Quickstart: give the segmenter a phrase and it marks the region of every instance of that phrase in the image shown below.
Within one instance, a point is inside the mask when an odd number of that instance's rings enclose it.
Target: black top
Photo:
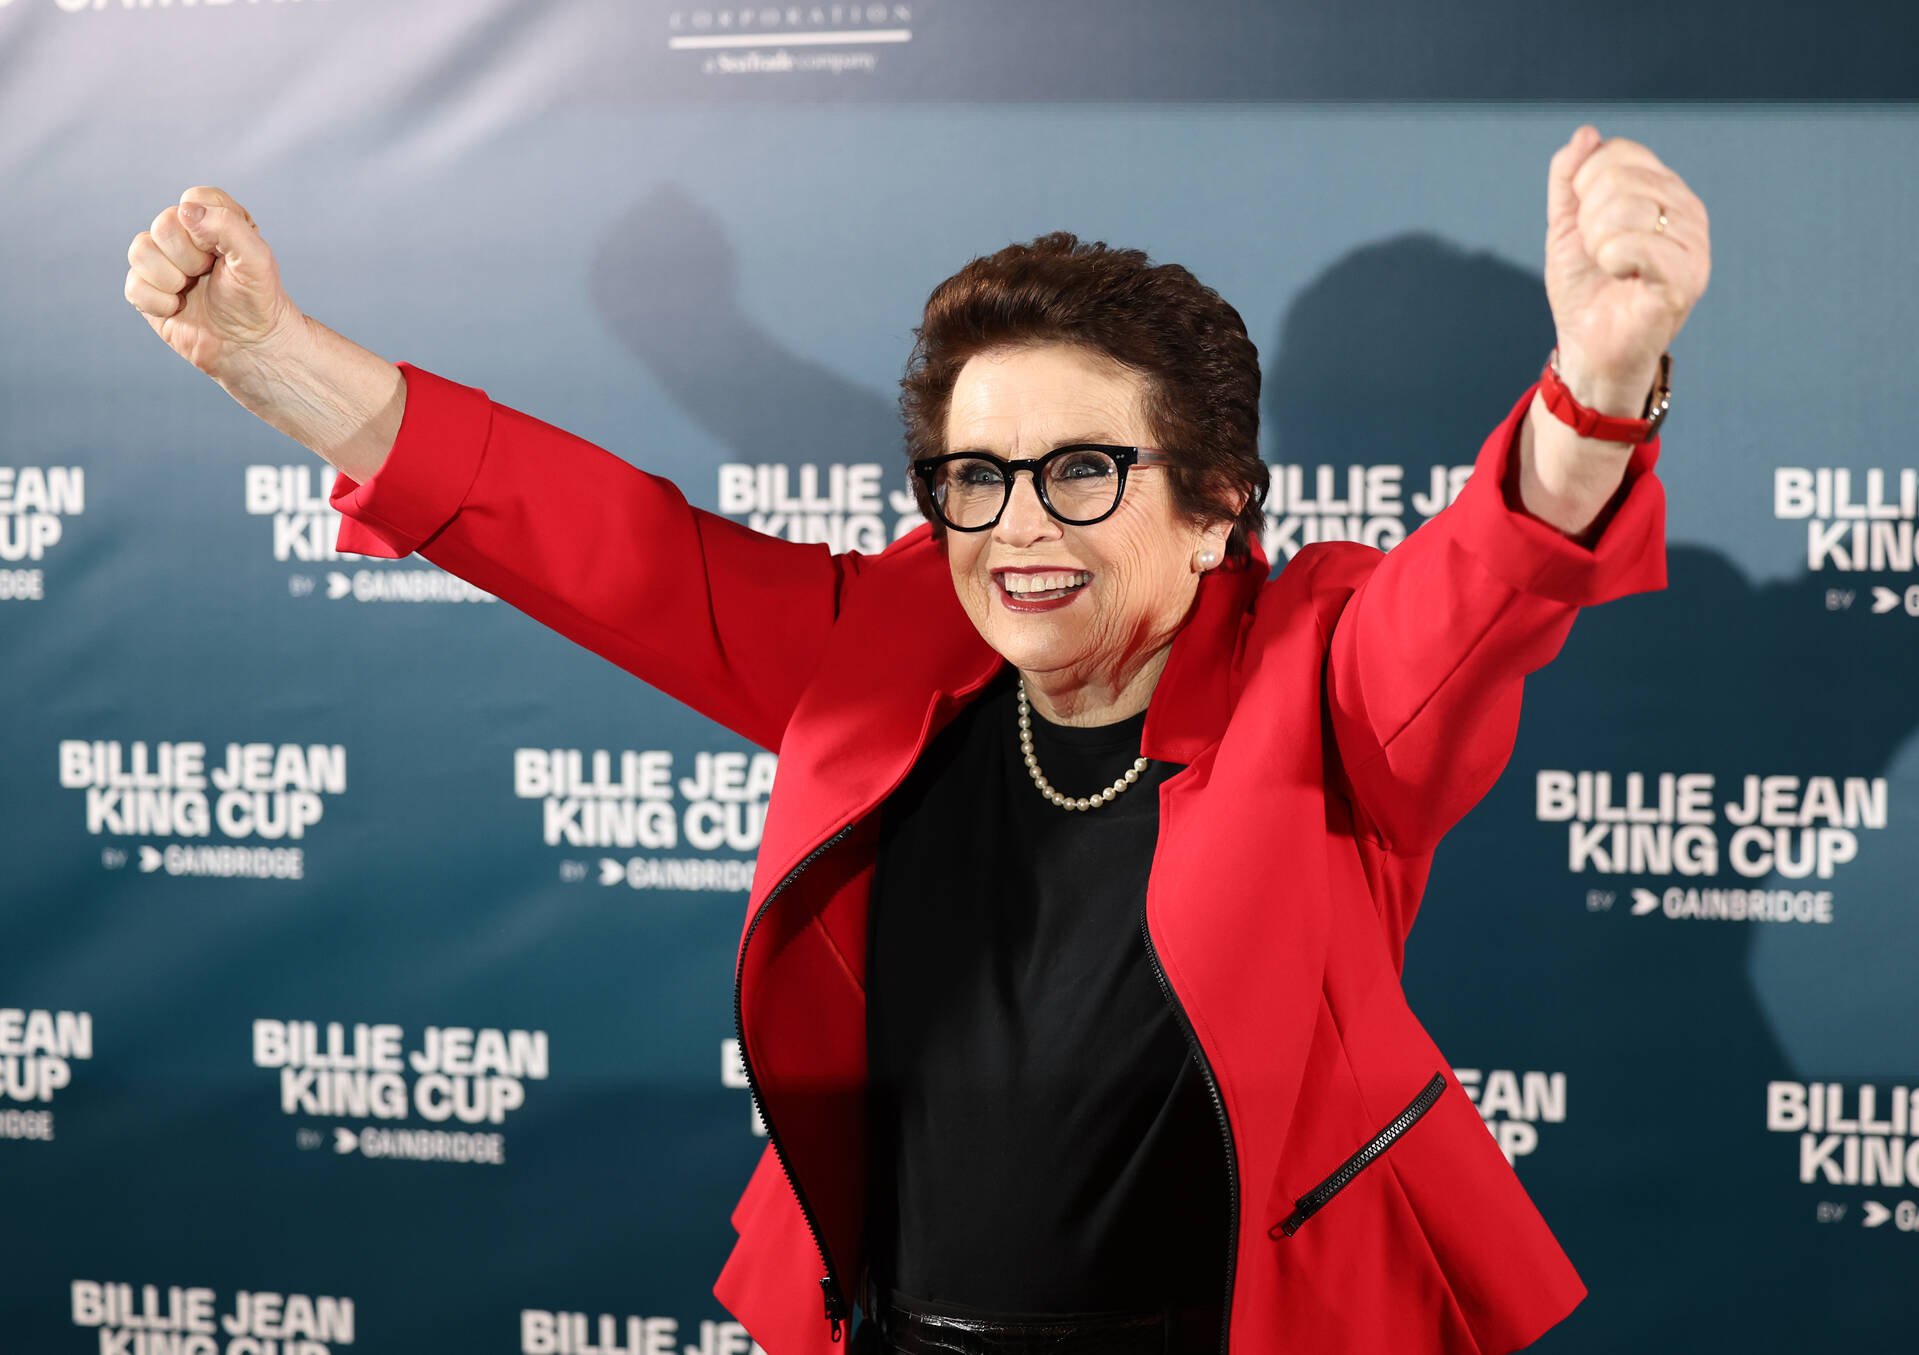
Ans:
[[[1045,799],[1026,771],[1017,735],[1016,670],[1010,666],[936,737],[884,807],[869,933],[867,994],[871,1141],[868,1234],[875,1279],[920,1299],[1005,1314],[1083,1312],[1217,1301],[1224,1293],[1229,1201],[1223,1133],[1204,1077],[1147,957],[1141,917],[1158,824],[1158,786],[1179,767],[1154,761],[1133,786],[1099,809],[1067,812]],[[1113,783],[1138,757],[1145,712],[1104,727],[1055,726],[1033,712],[1035,755],[1049,782],[1063,794],[1087,795]]]

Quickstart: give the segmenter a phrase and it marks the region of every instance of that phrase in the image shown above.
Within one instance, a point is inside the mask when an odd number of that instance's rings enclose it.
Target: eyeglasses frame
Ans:
[[[1023,469],[1030,473],[1038,500],[1051,518],[1066,525],[1089,526],[1104,520],[1116,512],[1123,499],[1128,473],[1136,465],[1142,466],[1179,464],[1176,457],[1156,448],[1087,443],[1076,443],[1060,446],[1038,458],[1007,460],[986,452],[964,451],[915,460],[909,469],[925,483],[929,502],[943,525],[952,530],[966,532],[988,531],[999,523],[1010,502],[1016,473]],[[1052,460],[1067,453],[1090,450],[1104,453],[1116,461],[1119,477],[1112,507],[1096,517],[1083,520],[1068,518],[1055,509],[1047,496],[1042,468]],[[1003,486],[1002,505],[987,522],[975,527],[962,527],[950,521],[939,503],[933,477],[940,465],[963,459],[990,461],[1000,469]]]

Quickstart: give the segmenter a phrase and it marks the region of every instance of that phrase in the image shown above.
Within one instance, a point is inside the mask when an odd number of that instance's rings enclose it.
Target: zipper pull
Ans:
[[[845,1313],[839,1297],[833,1286],[830,1274],[821,1277],[819,1282],[822,1288],[823,1294],[825,1316],[830,1325],[831,1341],[836,1342],[842,1340],[843,1333],[842,1329]]]

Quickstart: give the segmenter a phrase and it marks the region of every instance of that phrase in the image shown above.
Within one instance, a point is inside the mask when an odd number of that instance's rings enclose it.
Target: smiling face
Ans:
[[[956,594],[985,641],[1022,671],[1040,712],[1062,723],[1105,724],[1144,709],[1169,645],[1190,609],[1200,576],[1193,559],[1202,548],[1222,558],[1230,523],[1201,528],[1177,512],[1164,468],[1135,466],[1113,515],[1086,527],[1061,524],[1040,504],[1030,473],[1016,473],[1011,498],[996,527],[978,532],[946,531],[945,546]],[[1144,411],[1146,382],[1139,374],[1082,347],[1056,344],[985,352],[967,361],[953,385],[944,429],[947,451],[984,451],[1006,460],[1036,458],[1064,444],[1085,442],[1149,447],[1155,445]],[[1022,601],[1021,591],[1043,593]]]

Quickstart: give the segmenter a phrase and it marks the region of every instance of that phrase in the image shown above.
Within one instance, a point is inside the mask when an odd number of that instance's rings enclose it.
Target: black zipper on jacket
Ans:
[[[1292,1236],[1304,1222],[1325,1205],[1365,1167],[1378,1157],[1432,1106],[1446,1086],[1444,1073],[1435,1073],[1431,1080],[1405,1109],[1334,1172],[1297,1201],[1295,1211],[1278,1225],[1287,1237]]]
[[[847,1309],[818,1225],[785,1155],[751,1069],[744,1028],[742,999],[744,964],[752,936],[768,905],[784,890],[817,858],[852,832],[854,824],[849,823],[806,856],[768,894],[754,914],[741,945],[736,971],[735,996],[735,1018],[742,1063],[753,1099],[766,1126],[768,1135],[787,1180],[794,1193],[820,1256],[824,1272],[819,1282],[823,1292],[824,1314],[830,1325],[831,1338],[835,1343],[842,1339]]]
[[[1231,1307],[1236,1259],[1239,1198],[1236,1157],[1231,1127],[1217,1082],[1192,1025],[1171,986],[1159,961],[1147,922],[1146,909],[1142,904],[1140,925],[1150,965],[1166,999],[1177,1017],[1205,1079],[1214,1103],[1223,1137],[1231,1206],[1228,1236],[1225,1295],[1220,1315],[1220,1355],[1227,1355],[1229,1347]]]

